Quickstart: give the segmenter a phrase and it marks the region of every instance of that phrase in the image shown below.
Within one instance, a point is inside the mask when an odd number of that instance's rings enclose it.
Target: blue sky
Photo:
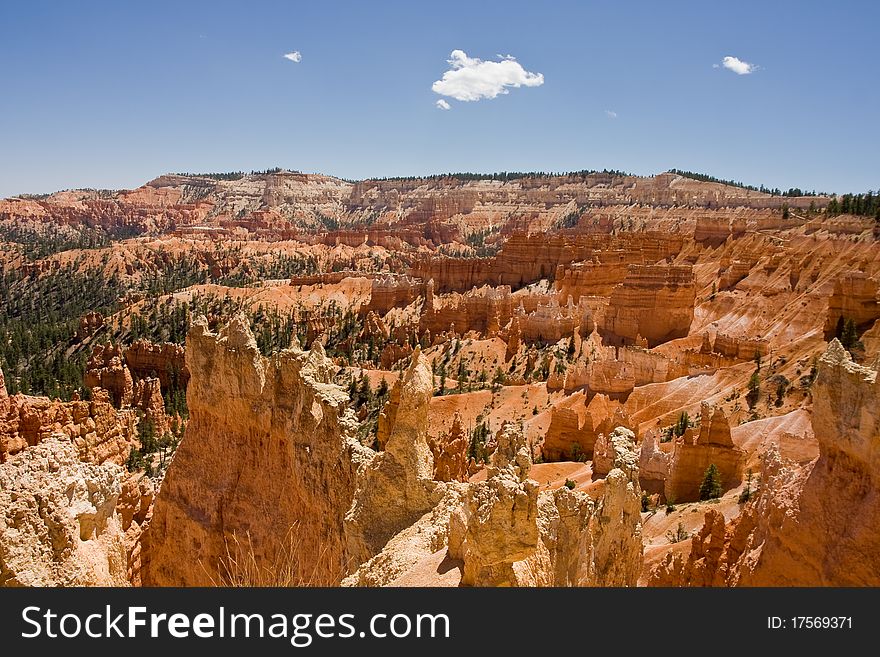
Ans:
[[[0,196],[77,187],[134,187],[164,172],[250,170],[275,166],[354,178],[460,171],[618,169],[650,175],[676,166],[754,184],[845,192],[880,188],[880,87],[878,83],[880,3],[868,2],[616,2],[283,2],[154,2],[4,2],[0,8],[0,85]],[[447,70],[453,49],[489,62],[511,54],[525,72],[543,75],[543,84],[508,89],[509,93],[466,103],[431,89]],[[720,65],[726,55],[758,66],[743,76]],[[302,53],[298,64],[282,57],[293,50]],[[443,98],[450,110],[435,106]]]

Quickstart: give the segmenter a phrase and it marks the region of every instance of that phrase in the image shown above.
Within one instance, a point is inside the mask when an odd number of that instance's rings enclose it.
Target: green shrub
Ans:
[[[687,539],[691,536],[684,528],[683,522],[679,522],[676,530],[670,530],[666,535],[670,542],[671,543],[677,543]]]

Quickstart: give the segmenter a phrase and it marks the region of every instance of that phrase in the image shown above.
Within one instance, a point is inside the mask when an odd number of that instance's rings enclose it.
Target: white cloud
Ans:
[[[739,58],[732,56],[725,56],[722,61],[722,66],[727,69],[730,70],[739,75],[744,75],[752,73],[759,68],[758,66],[741,60]]]
[[[300,51],[293,51],[283,55],[283,57],[293,62],[297,63],[301,62],[302,58]]]
[[[435,104],[437,108],[444,110],[450,110],[451,108],[450,104],[445,100],[443,99],[438,99]]]
[[[606,116],[611,119],[615,119],[618,118],[618,114],[614,111],[605,109],[605,112]]]
[[[541,86],[544,82],[544,76],[540,73],[527,72],[512,56],[499,57],[499,61],[487,61],[469,57],[461,50],[452,50],[451,57],[448,61],[451,69],[444,73],[442,78],[432,83],[432,90],[437,94],[465,102],[494,98],[501,94],[509,94],[509,87],[518,88],[522,86],[533,87]]]

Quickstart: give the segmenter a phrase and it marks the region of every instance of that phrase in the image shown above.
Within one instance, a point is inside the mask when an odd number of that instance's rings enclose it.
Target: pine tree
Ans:
[[[850,318],[845,320],[844,326],[840,338],[841,343],[847,350],[851,351],[858,343],[858,336],[856,327],[854,321]]]
[[[686,431],[690,425],[690,419],[688,413],[684,410],[680,415],[674,426],[673,431],[674,436],[683,436]]]
[[[715,464],[713,462],[706,471],[700,487],[700,501],[719,498],[722,492],[722,487],[719,473]]]
[[[748,391],[746,398],[750,408],[756,405],[760,395],[760,377],[758,372],[756,369],[751,376],[748,383]]]
[[[152,420],[148,417],[142,416],[138,423],[138,433],[141,446],[141,453],[145,456],[154,452],[158,449],[158,440],[155,433],[155,428]]]

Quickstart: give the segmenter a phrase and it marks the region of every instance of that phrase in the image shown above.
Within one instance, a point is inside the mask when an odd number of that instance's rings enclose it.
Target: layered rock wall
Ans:
[[[846,273],[835,281],[833,293],[829,300],[828,314],[824,328],[826,339],[834,338],[840,318],[852,320],[857,328],[867,328],[880,317],[880,292],[878,292],[878,282],[862,272],[854,271]]]
[[[354,417],[346,411],[347,395],[329,380],[332,366],[317,343],[311,352],[283,351],[266,360],[260,354],[245,318],[237,317],[217,335],[209,331],[204,318],[197,322],[187,337],[187,359],[193,376],[186,392],[190,416],[186,436],[177,451],[154,504],[153,518],[143,538],[141,577],[145,585],[206,585],[223,580],[223,561],[232,540],[247,541],[258,563],[272,564],[285,549],[284,540],[293,531],[297,538],[295,579],[302,583],[335,585],[350,568],[343,532],[343,519],[354,495],[357,464],[369,451],[354,440]]]
[[[691,266],[642,266],[634,265],[629,267],[627,277],[622,284],[614,288],[601,328],[604,337],[613,342],[633,344],[639,336],[646,339],[649,345],[653,346],[672,339],[687,336],[694,315],[695,281]]]
[[[96,463],[113,462],[119,464],[124,463],[131,447],[137,445],[136,417],[133,411],[127,410],[118,411],[110,402],[109,397],[105,391],[97,389],[91,401],[76,400],[69,402],[54,401],[44,397],[34,397],[19,395],[0,397],[0,462],[4,462],[13,455],[37,444],[55,434],[64,435],[72,442],[82,460]]]
[[[742,481],[745,453],[733,444],[728,421],[723,411],[719,408],[712,409],[708,404],[703,403],[700,432],[695,438],[692,430],[688,429],[683,437],[676,440],[669,462],[668,475],[665,482],[664,492],[666,499],[679,503],[700,500],[700,488],[708,468],[714,464],[718,470],[723,492],[739,485]]]

